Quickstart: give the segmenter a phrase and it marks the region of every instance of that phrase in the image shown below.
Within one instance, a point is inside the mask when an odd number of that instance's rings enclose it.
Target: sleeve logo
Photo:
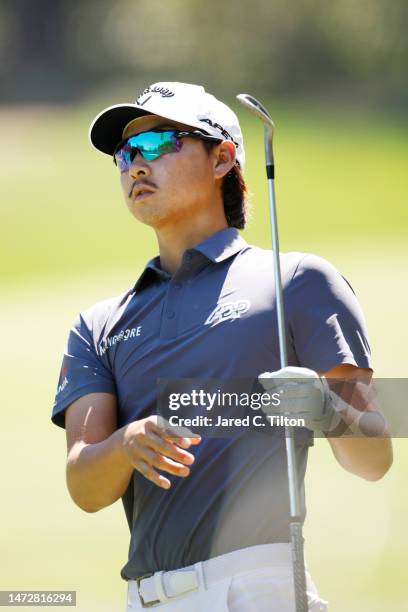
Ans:
[[[65,376],[61,383],[58,385],[56,394],[57,396],[64,391],[64,390],[68,384],[68,378]]]

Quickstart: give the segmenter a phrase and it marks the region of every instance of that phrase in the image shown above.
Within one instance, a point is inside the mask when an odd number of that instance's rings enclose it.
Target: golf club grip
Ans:
[[[304,560],[302,526],[301,522],[291,522],[290,527],[291,535],[292,557],[293,562],[294,582],[296,608],[296,612],[308,612],[308,607],[306,587],[305,567]]]

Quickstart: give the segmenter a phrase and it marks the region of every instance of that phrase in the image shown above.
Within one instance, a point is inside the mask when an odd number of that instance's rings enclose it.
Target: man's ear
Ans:
[[[214,158],[214,175],[216,179],[220,179],[224,177],[234,166],[236,162],[236,149],[234,143],[226,140],[219,144],[214,150],[215,155]]]

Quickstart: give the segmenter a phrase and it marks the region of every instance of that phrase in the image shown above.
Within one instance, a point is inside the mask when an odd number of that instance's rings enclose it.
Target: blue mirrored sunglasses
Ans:
[[[114,163],[116,164],[121,172],[128,171],[137,152],[138,151],[146,161],[152,161],[165,154],[179,152],[182,147],[182,138],[187,136],[215,142],[222,142],[219,138],[209,136],[197,131],[192,132],[176,130],[167,130],[163,131],[157,130],[151,130],[131,136],[121,141],[115,149],[113,156]]]

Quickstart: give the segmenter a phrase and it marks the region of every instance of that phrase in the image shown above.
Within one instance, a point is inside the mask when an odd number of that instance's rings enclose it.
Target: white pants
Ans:
[[[140,593],[145,602],[157,601],[153,608],[169,612],[295,612],[295,604],[290,544],[281,544],[260,545],[239,550],[178,570],[169,572],[158,572],[153,576],[142,581],[139,586],[134,580],[128,581],[128,591],[127,612],[146,609],[142,606]],[[315,586],[308,572],[306,572],[309,611],[328,611],[327,603],[319,597]]]

